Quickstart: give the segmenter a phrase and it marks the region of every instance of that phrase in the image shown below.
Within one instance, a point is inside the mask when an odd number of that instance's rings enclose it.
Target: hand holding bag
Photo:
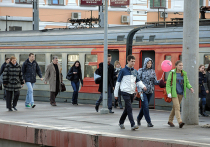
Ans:
[[[61,92],[67,91],[66,90],[66,88],[64,83],[61,83]]]

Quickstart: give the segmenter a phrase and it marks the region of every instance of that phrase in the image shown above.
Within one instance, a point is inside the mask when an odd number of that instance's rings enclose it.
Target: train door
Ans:
[[[141,57],[140,68],[142,68],[143,67],[145,58],[149,57],[150,58],[153,60],[153,68],[155,71],[155,51],[141,51],[140,56]],[[154,108],[155,104],[154,93],[150,101],[149,106],[150,108]]]
[[[111,54],[112,56],[111,64],[114,65],[114,63],[117,59],[119,62],[119,50],[108,50],[108,54]]]

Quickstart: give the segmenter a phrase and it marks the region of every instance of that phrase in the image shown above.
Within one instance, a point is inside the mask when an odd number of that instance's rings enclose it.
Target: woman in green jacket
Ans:
[[[183,65],[182,61],[178,60],[175,64],[176,68],[170,71],[166,84],[166,90],[169,98],[172,98],[173,106],[172,110],[170,114],[168,124],[172,127],[174,127],[173,121],[174,115],[175,115],[179,124],[179,128],[181,128],[183,127],[185,123],[182,122],[180,114],[180,105],[184,94],[185,99],[186,97],[186,88],[190,89],[193,94],[194,91],[192,87],[189,82],[187,75],[187,71],[186,73],[183,69]],[[172,86],[171,83],[171,79],[172,81]]]

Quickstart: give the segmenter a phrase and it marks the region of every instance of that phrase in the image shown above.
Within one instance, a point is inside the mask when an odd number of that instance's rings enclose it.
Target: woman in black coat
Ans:
[[[208,116],[205,112],[206,98],[206,94],[209,93],[207,86],[207,79],[205,73],[205,69],[204,65],[200,65],[199,68],[199,96],[200,100],[199,104],[200,108],[200,113],[201,115],[206,117]]]
[[[210,89],[210,62],[209,65],[206,71],[207,87],[208,92]],[[207,93],[206,100],[208,108],[209,110],[210,108],[210,93]]]
[[[80,81],[83,87],[82,73],[81,69],[81,65],[79,61],[75,61],[75,62],[71,68],[70,69],[67,75],[67,79],[71,81],[71,84],[74,91],[73,93],[72,100],[72,104],[75,105],[75,104],[78,105],[78,95],[80,83]]]

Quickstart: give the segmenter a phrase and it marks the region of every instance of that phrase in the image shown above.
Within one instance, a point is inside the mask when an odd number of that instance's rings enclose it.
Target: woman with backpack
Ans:
[[[207,80],[206,76],[205,67],[204,65],[200,65],[199,68],[199,94],[200,102],[199,100],[200,114],[203,116],[208,117],[208,116],[205,112],[206,98],[206,94],[209,93],[207,85]]]
[[[185,123],[182,122],[180,114],[180,106],[183,96],[186,98],[186,88],[188,88],[193,93],[194,91],[192,87],[189,82],[187,75],[187,71],[186,73],[183,69],[183,64],[181,60],[178,60],[175,64],[175,66],[176,68],[172,70],[171,71],[168,76],[168,78],[166,84],[166,90],[169,98],[172,98],[173,106],[172,110],[169,117],[168,125],[171,127],[175,127],[175,125],[173,123],[174,115],[175,115],[179,124],[179,128],[181,128],[183,127]],[[172,81],[172,86],[171,83],[171,79]]]
[[[71,81],[71,84],[74,91],[73,93],[72,100],[72,104],[74,105],[78,105],[78,95],[80,83],[80,81],[83,87],[82,73],[81,69],[81,65],[79,61],[75,61],[75,62],[68,72],[67,77],[67,79]]]

